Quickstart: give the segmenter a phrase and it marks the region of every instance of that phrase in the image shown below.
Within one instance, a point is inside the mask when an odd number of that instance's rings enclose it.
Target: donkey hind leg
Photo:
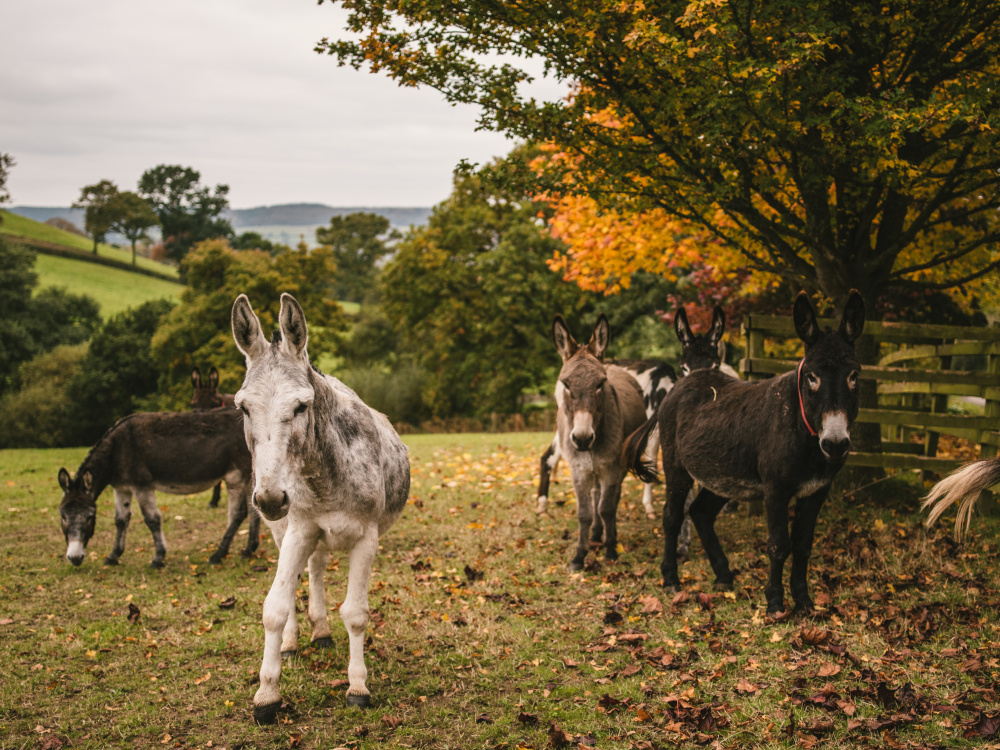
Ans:
[[[116,565],[125,548],[125,541],[127,529],[131,518],[131,505],[132,495],[131,491],[114,489],[116,538],[112,552],[105,559],[105,564]]]
[[[647,446],[644,456],[645,460],[651,463],[655,466],[657,460],[659,449],[659,430],[657,427],[650,435],[647,441]],[[653,484],[648,483],[644,485],[642,501],[645,513],[648,519],[655,519],[656,515],[653,505]]]
[[[733,577],[727,558],[716,533],[714,526],[715,520],[719,512],[726,503],[728,499],[711,492],[703,486],[689,508],[690,518],[698,533],[710,563],[716,576],[715,585],[731,591],[733,582]]]
[[[248,514],[247,494],[245,486],[234,487],[227,484],[227,494],[228,520],[227,527],[217,549],[209,559],[210,564],[219,564],[227,555],[233,539]]]
[[[688,556],[690,546],[692,523],[689,514],[690,507],[697,495],[698,489],[697,483],[689,491],[685,499],[684,512],[684,520],[679,535],[677,551],[678,558],[686,560]]]
[[[772,615],[785,611],[784,592],[782,580],[784,564],[790,553],[790,546],[788,526],[788,510],[790,498],[771,495],[765,497],[764,505],[767,519],[768,531],[768,541],[767,550],[770,561],[770,570],[769,579],[764,591],[767,601],[767,614]]]
[[[829,485],[810,496],[799,498],[796,502],[795,516],[793,521],[791,534],[792,556],[792,564],[790,578],[790,589],[797,608],[804,611],[813,611],[814,605],[808,591],[807,569],[813,543],[817,518],[829,492]]]
[[[661,566],[664,587],[675,592],[680,591],[680,583],[677,568],[677,548],[678,538],[684,519],[685,500],[693,484],[693,480],[683,468],[673,466],[666,478],[666,497],[662,521],[664,536],[664,557]]]
[[[536,513],[541,514],[545,513],[547,508],[549,488],[551,475],[558,464],[560,457],[558,446],[558,436],[556,436],[541,457],[540,462],[540,474],[537,499]],[[556,505],[561,505],[564,503],[558,500]]]
[[[213,493],[209,503],[209,508],[217,508],[219,505],[221,497],[221,482],[217,482],[213,488]],[[228,487],[227,490],[228,493]]]
[[[366,686],[367,671],[363,654],[365,628],[369,618],[368,593],[368,584],[372,566],[378,546],[378,537],[377,526],[372,525],[367,532],[355,545],[349,553],[349,563],[348,586],[344,603],[340,606],[340,615],[348,632],[350,655],[348,670],[349,686],[346,699],[348,705],[366,708],[370,701],[370,694]]]
[[[610,562],[618,561],[616,515],[621,493],[621,479],[617,482],[612,482],[603,487],[596,514],[601,518],[604,532],[605,559]]]
[[[159,568],[164,567],[164,560],[166,552],[166,545],[162,530],[162,523],[161,514],[156,504],[155,493],[151,488],[146,490],[136,491],[135,495],[140,507],[144,520],[152,535],[154,544],[154,556],[150,563],[150,567]]]
[[[261,518],[259,514],[249,506],[249,491],[244,495],[249,517],[248,530],[248,537],[246,547],[242,550],[241,555],[244,559],[250,559],[259,547]]]
[[[275,577],[264,603],[263,612],[263,623],[265,631],[264,650],[260,672],[260,686],[253,699],[254,721],[260,724],[273,723],[281,703],[279,685],[281,670],[281,653],[287,622],[295,619],[295,594],[300,574],[307,560],[315,548],[319,533],[319,528],[314,526],[303,528],[297,526],[288,529],[283,535]]]
[[[599,524],[599,515],[595,513],[595,505],[594,498],[597,488],[592,471],[585,470],[581,467],[573,467],[573,481],[577,504],[578,528],[578,541],[575,554],[570,563],[570,569],[574,571],[582,570],[589,547],[588,540],[596,517]]]
[[[309,578],[309,591],[308,614],[312,628],[312,645],[325,648],[333,648],[333,643],[327,613],[324,576],[329,556],[329,551],[325,544],[317,544],[316,549],[310,557],[308,562]]]

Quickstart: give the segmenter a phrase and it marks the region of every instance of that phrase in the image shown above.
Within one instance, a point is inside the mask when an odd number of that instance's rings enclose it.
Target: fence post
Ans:
[[[978,505],[980,512],[989,516],[995,516],[1000,515],[1000,510],[995,495],[987,489],[981,493]],[[984,415],[1000,422],[1000,402],[987,398],[985,404]],[[987,372],[994,374],[1000,372],[1000,356],[991,352],[987,357]],[[980,459],[996,457],[997,453],[997,446],[990,444],[982,443],[980,449]],[[984,393],[990,393],[986,389]]]

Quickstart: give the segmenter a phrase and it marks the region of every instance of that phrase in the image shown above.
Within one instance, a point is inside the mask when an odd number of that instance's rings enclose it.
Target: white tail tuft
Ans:
[[[930,510],[926,524],[929,528],[953,503],[960,501],[955,527],[955,539],[960,542],[967,533],[973,511],[982,491],[1000,483],[1000,456],[968,464],[940,481],[931,489],[922,506],[922,510]]]

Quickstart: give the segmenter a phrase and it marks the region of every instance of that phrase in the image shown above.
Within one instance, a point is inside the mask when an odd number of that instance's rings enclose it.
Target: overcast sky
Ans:
[[[513,144],[497,134],[475,131],[475,110],[448,105],[437,91],[402,89],[383,76],[336,66],[335,59],[312,52],[320,37],[341,37],[345,12],[338,6],[306,0],[99,0],[7,0],[3,12],[4,40],[0,48],[0,149],[18,160],[7,182],[13,205],[67,205],[77,199],[81,187],[107,177],[124,189],[134,189],[143,170],[165,162],[199,169],[204,184],[228,183],[233,208],[296,202],[317,202],[340,206],[431,206],[449,194],[452,169],[463,157],[479,163],[509,151]]]

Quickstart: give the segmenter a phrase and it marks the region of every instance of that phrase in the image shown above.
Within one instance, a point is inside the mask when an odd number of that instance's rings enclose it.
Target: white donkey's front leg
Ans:
[[[276,575],[263,606],[263,623],[265,631],[264,651],[260,673],[260,686],[254,698],[254,720],[260,724],[273,723],[281,703],[280,693],[278,688],[281,671],[281,658],[284,645],[282,636],[289,621],[295,622],[295,595],[299,576],[309,556],[315,548],[319,532],[318,527],[303,527],[289,523],[282,540],[277,532],[275,536],[280,545]]]
[[[374,558],[378,547],[378,533],[376,525],[372,525],[350,552],[348,586],[346,597],[340,608],[340,614],[349,634],[350,656],[348,671],[349,685],[346,698],[348,705],[364,708],[368,706],[370,701],[370,694],[366,686],[367,670],[365,665],[363,652],[365,628],[369,618],[368,595],[368,583]]]
[[[657,427],[650,435],[647,442],[647,447],[643,457],[649,462],[652,463],[655,469],[657,463],[659,448],[659,428]],[[644,485],[643,499],[642,499],[644,510],[648,519],[656,519],[656,513],[653,504],[653,484],[648,483]]]

